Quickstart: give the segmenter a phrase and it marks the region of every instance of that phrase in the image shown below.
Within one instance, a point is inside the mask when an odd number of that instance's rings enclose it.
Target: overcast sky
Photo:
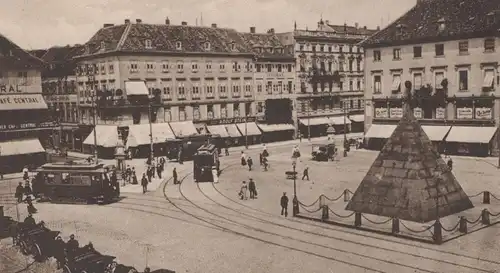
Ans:
[[[145,23],[163,23],[166,17],[170,18],[172,24],[179,24],[183,20],[195,26],[196,18],[201,25],[201,13],[203,17],[203,26],[216,23],[220,26],[231,27],[241,31],[248,31],[249,26],[256,26],[258,32],[273,28],[280,32],[293,30],[293,22],[297,21],[298,28],[315,28],[317,22],[321,17],[333,24],[353,24],[357,22],[362,26],[374,28],[379,25],[386,26],[389,20],[395,20],[414,5],[417,0],[106,0],[0,0],[0,32],[22,47],[28,49],[44,48],[59,45],[84,43],[105,23],[122,24],[125,18],[130,18],[133,22],[138,17]]]

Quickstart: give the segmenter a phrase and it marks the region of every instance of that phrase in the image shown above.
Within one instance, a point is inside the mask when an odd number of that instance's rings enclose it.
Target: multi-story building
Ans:
[[[240,131],[245,126],[245,131],[256,129],[255,121],[258,110],[255,100],[254,61],[256,55],[254,50],[273,50],[273,56],[286,55],[281,45],[275,43],[268,47],[269,42],[257,43],[253,47],[248,44],[248,35],[212,24],[210,27],[190,26],[185,22],[180,25],[171,25],[168,17],[163,24],[147,24],[138,19],[133,23],[127,19],[124,24],[119,25],[105,24],[84,46],[84,53],[75,58],[79,62],[78,91],[81,124],[91,125],[94,108],[99,108],[96,118],[97,124],[118,126],[125,129],[120,132],[125,139],[127,134],[139,134],[133,125],[149,122],[150,116],[154,123],[169,123],[175,136],[191,134],[196,126],[199,132],[205,125],[214,126],[224,124],[224,130],[233,138],[241,137]],[[151,96],[155,102],[150,112],[149,104],[136,96]],[[149,141],[148,132],[142,132],[147,136],[137,137]],[[116,140],[110,140],[107,146],[113,146]],[[245,121],[250,123],[242,127]],[[270,33],[265,38],[275,35]],[[273,66],[273,71],[279,69]],[[113,126],[106,126],[107,130]]]
[[[58,123],[58,129],[53,132],[54,145],[57,147],[64,147],[73,150],[80,150],[82,145],[82,137],[80,134],[78,124],[79,119],[77,89],[77,78],[75,70],[76,64],[73,57],[82,53],[83,48],[81,45],[69,46],[61,47],[54,47],[44,50],[39,50],[31,51],[30,53],[40,58],[45,62],[45,66],[42,72],[42,93],[54,118],[53,120]]]
[[[494,136],[500,121],[499,55],[500,2],[495,0],[470,1],[452,0],[430,1],[421,0],[412,9],[386,28],[362,42],[365,52],[365,76],[366,80],[365,97],[366,102],[365,115],[366,136],[374,146],[380,146],[391,134],[402,114],[402,94],[404,90],[411,89],[417,99],[414,114],[423,125],[424,129],[432,140],[443,144],[441,150],[451,153],[479,153],[485,156],[498,149]]]
[[[46,161],[45,147],[50,145],[51,141],[50,136],[54,126],[49,115],[46,103],[42,95],[41,78],[41,71],[44,65],[42,61],[23,50],[4,36],[0,34],[0,161],[0,172],[17,172],[27,165],[37,165]]]
[[[359,122],[363,121],[359,115],[354,115],[361,113],[364,107],[363,93],[364,73],[364,66],[363,49],[356,44],[365,39],[376,31],[365,27],[360,27],[357,23],[353,26],[343,25],[334,25],[327,21],[319,20],[316,30],[300,29],[295,28],[293,32],[280,34],[282,42],[293,46],[296,63],[296,83],[299,91],[296,96],[296,107],[301,131],[304,136],[310,134],[314,136],[326,134],[328,125],[332,125],[337,132],[342,132],[344,128],[344,120],[343,115],[349,114],[352,120]],[[347,124],[352,122],[347,118]]]

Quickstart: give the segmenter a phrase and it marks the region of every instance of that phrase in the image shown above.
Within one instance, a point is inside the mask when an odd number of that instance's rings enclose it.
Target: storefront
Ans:
[[[124,141],[126,149],[130,149],[131,155],[134,159],[139,157],[144,158],[150,156],[151,146],[151,140],[153,142],[154,155],[162,156],[166,156],[167,142],[176,138],[168,123],[154,123],[152,124],[144,124],[128,125],[128,136]],[[152,132],[152,140],[150,136],[150,132]]]
[[[497,131],[497,127],[487,127],[459,126],[453,126],[446,138],[446,153],[451,154],[478,156],[489,156],[492,152],[492,139]]]
[[[350,115],[349,118],[351,121],[351,132],[356,133],[365,131],[364,130],[364,115]]]
[[[351,126],[351,120],[346,116],[333,116],[329,117],[330,122],[330,126],[331,124],[335,130],[335,134],[339,134],[348,133],[352,130],[350,128]]]
[[[119,145],[123,145],[123,141],[119,139],[117,126],[111,125],[96,125],[95,127],[87,137],[83,143],[83,152],[89,154],[93,154],[96,145],[99,158],[108,159],[113,159],[115,154],[115,148]],[[95,130],[97,142],[94,137],[94,131]]]
[[[223,124],[221,125],[213,125],[207,126],[208,132],[214,136],[214,137],[218,137],[224,142],[226,146],[230,147],[231,146],[238,146],[242,136],[235,124]]]
[[[295,127],[291,124],[257,124],[257,125],[263,133],[262,134],[262,142],[266,143],[282,141],[291,140],[293,139],[294,135]]]
[[[366,133],[364,137],[365,137],[365,144],[368,149],[379,150],[381,150],[385,144],[387,140],[392,134],[394,131],[396,127],[396,125],[374,124],[373,123]]]
[[[181,138],[191,136],[198,135],[198,132],[195,126],[192,121],[180,121],[178,122],[171,122],[169,123],[170,127],[176,138]]]
[[[330,120],[326,117],[317,117],[313,118],[299,119],[299,130],[303,137],[308,137],[310,132],[310,137],[315,137],[326,136],[327,134],[327,129],[330,123]]]
[[[241,142],[239,142],[243,145],[251,145],[261,143],[261,138],[262,134],[260,130],[255,122],[249,122],[245,123],[237,123],[236,126],[242,136],[241,138]]]
[[[6,142],[0,142],[0,172],[3,174],[21,172],[24,167],[28,166],[33,169],[46,163],[47,161],[47,154],[40,141],[36,138],[32,138],[30,139],[19,139]]]
[[[446,148],[445,141],[444,141],[449,132],[450,132],[451,126],[443,126],[437,125],[433,126],[427,125],[423,125],[422,128],[423,130],[431,141],[432,141],[435,148],[439,153],[445,153],[445,146]]]

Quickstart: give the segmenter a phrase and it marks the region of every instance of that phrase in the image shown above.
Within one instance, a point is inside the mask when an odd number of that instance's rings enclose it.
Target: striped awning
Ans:
[[[207,126],[208,131],[213,135],[218,135],[223,138],[230,137],[230,136],[227,130],[225,125],[209,125],[211,126]]]
[[[295,127],[291,124],[258,124],[258,127],[264,132],[269,132],[284,131],[295,130]]]
[[[237,127],[241,134],[241,135],[246,136],[244,135],[253,136],[260,135],[262,134],[260,130],[255,122],[250,122],[248,123],[240,123],[236,124]]]
[[[83,143],[87,145],[94,145],[94,131],[95,129],[97,140],[97,146],[101,146],[107,148],[116,147],[119,142],[117,126],[111,125],[96,125],[92,132],[88,136]]]
[[[38,139],[22,139],[18,140],[14,140],[5,142],[0,142],[0,156],[4,156],[21,155],[28,154],[41,153],[45,152],[45,150]]]

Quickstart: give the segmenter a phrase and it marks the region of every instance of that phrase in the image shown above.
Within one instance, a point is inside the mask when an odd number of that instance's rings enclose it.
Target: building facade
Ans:
[[[0,172],[17,172],[27,165],[38,165],[46,161],[45,147],[50,146],[51,141],[50,136],[54,125],[49,114],[47,105],[42,95],[41,78],[41,71],[44,65],[42,61],[23,50],[4,36],[0,34],[0,109],[1,113],[0,118]]]
[[[492,0],[481,1],[481,7],[477,8],[478,1],[462,1],[445,0],[441,1],[418,1],[415,7],[385,29],[362,42],[365,52],[365,77],[366,81],[365,96],[365,132],[369,142],[379,148],[389,136],[402,115],[402,95],[406,89],[410,89],[415,99],[414,115],[419,119],[430,138],[436,142],[442,152],[464,154],[487,155],[497,152],[498,146],[495,136],[500,120],[499,80],[500,76],[498,70],[500,60],[498,30],[500,23],[500,2]],[[462,22],[467,22],[468,27],[463,27]],[[458,13],[460,18],[454,18]]]
[[[376,31],[361,27],[357,24],[353,26],[343,25],[333,25],[328,21],[319,20],[316,30],[300,29],[295,28],[293,32],[280,34],[282,42],[293,46],[296,63],[296,83],[297,89],[295,106],[302,134],[307,136],[310,132],[313,136],[326,134],[326,126],[331,125],[338,131],[344,130],[344,123],[343,118],[338,118],[346,114],[355,115],[363,112],[364,106],[363,92],[364,88],[364,64],[363,49],[356,45]],[[357,121],[363,121],[358,117]]]

